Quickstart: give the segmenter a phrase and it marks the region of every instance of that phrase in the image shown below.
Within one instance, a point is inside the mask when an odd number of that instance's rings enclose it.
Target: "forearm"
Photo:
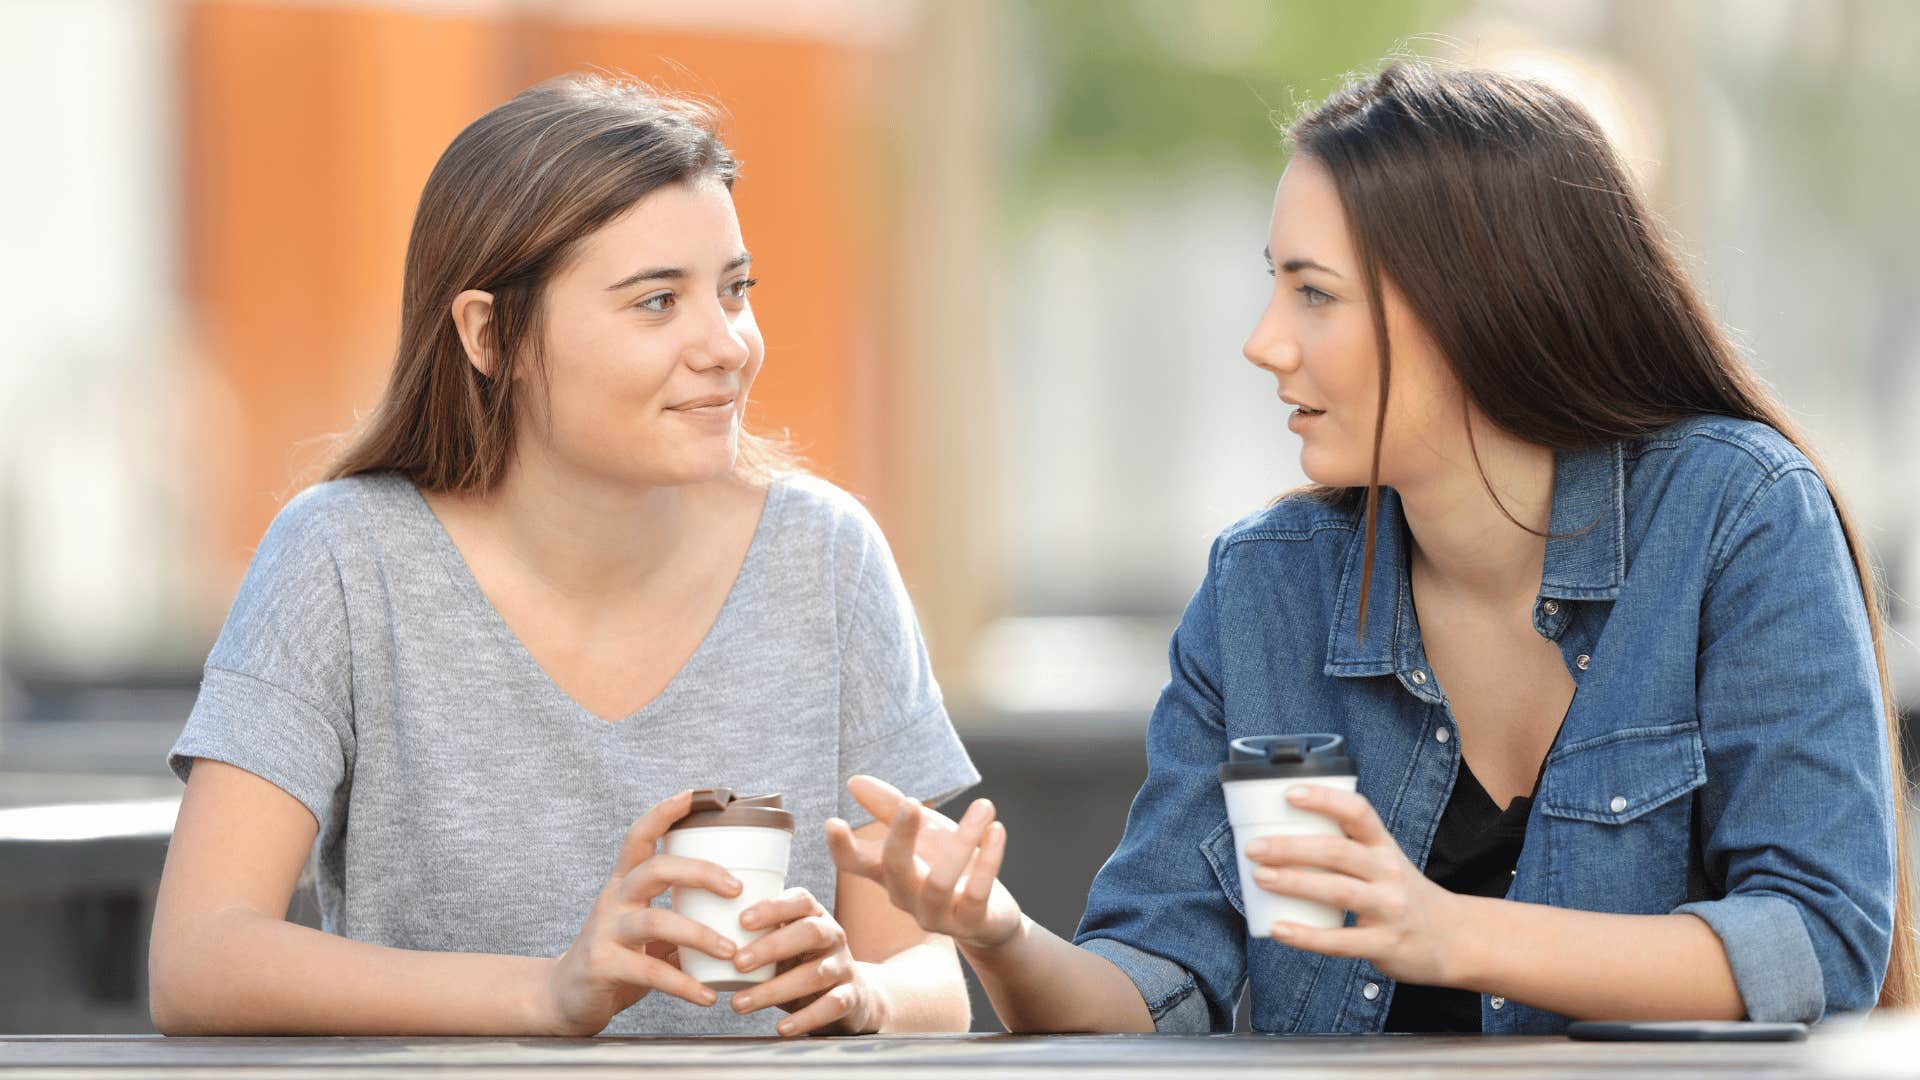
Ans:
[[[1721,941],[1707,923],[1692,915],[1618,915],[1471,896],[1456,896],[1460,931],[1456,974],[1447,984],[1480,993],[1493,994],[1576,1019],[1658,1020],[1663,1019],[1742,1019],[1746,1012]]]
[[[1156,1028],[1136,985],[1122,970],[1106,959],[1062,939],[1025,916],[1018,931],[1007,942],[988,950],[961,949],[979,978],[1002,1024],[1011,1032],[1151,1032]]]
[[[964,979],[951,940],[937,936],[875,963],[856,962],[882,1002],[877,1032],[913,1032],[966,1031],[970,1027],[971,1011]]]
[[[538,1004],[552,960],[533,957],[413,951],[367,944],[276,919],[254,911],[232,910],[206,916],[199,924],[153,951],[151,1011],[156,1028],[167,1035],[237,1034],[472,1035],[541,1034]]]

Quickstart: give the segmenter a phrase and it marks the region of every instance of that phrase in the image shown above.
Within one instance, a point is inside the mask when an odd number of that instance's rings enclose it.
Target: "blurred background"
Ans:
[[[746,175],[735,196],[762,281],[754,303],[771,348],[750,422],[792,432],[817,471],[866,498],[897,548],[955,718],[1016,836],[1005,877],[1040,921],[1069,933],[1144,769],[1140,738],[1166,669],[1165,644],[1218,529],[1303,479],[1270,382],[1238,354],[1270,286],[1259,255],[1281,156],[1274,124],[1399,45],[1545,77],[1583,98],[1621,142],[1722,317],[1824,450],[1884,566],[1896,633],[1889,643],[1902,704],[1920,703],[1910,592],[1920,588],[1913,417],[1920,405],[1920,219],[1911,194],[1920,175],[1920,7],[1898,0],[1383,0],[1338,4],[1284,0],[644,0],[235,3],[146,0],[0,0],[0,201],[6,221],[0,305],[0,1032],[146,1032],[145,947],[152,897],[180,790],[162,759],[189,711],[205,657],[264,527],[380,392],[391,360],[404,243],[418,189],[439,152],[466,123],[528,84],[565,71],[605,67],[720,100]]]

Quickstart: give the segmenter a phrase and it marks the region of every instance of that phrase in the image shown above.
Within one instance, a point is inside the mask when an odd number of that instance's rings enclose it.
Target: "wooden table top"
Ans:
[[[1056,1076],[1201,1074],[1324,1077],[1367,1075],[1608,1077],[1649,1074],[1760,1077],[1920,1076],[1920,1019],[1869,1022],[1842,1032],[1819,1032],[1803,1043],[1588,1043],[1563,1039],[1420,1036],[1327,1037],[1110,1035],[1096,1036],[944,1035],[777,1040],[729,1038],[163,1038],[155,1036],[0,1036],[0,1074],[62,1078],[145,1076],[272,1077],[415,1076],[429,1071],[503,1078],[570,1077],[622,1074],[652,1077],[724,1077],[728,1080],[810,1074],[909,1072],[915,1078]]]

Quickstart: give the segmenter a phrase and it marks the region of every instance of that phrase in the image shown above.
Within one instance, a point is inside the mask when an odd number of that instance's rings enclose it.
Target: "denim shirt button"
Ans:
[[[1495,1010],[1500,1010],[1504,1008],[1506,1001],[1503,997],[1496,996],[1491,998],[1489,1003],[1491,1008]]]
[[[1550,616],[1558,614],[1559,606],[1556,600],[1546,600],[1543,605],[1543,609],[1544,613]]]
[[[1587,670],[1590,664],[1591,658],[1588,654],[1581,654],[1575,657],[1575,664],[1577,668],[1583,671]]]
[[[1611,798],[1609,805],[1610,809],[1613,813],[1619,813],[1625,810],[1628,805],[1628,800],[1623,796],[1617,795]]]
[[[1434,736],[1437,742],[1444,744],[1448,742],[1451,736],[1450,728],[1441,725],[1435,732]]]
[[[1367,1001],[1372,1001],[1378,998],[1380,994],[1380,986],[1374,982],[1367,982],[1362,989],[1362,995]]]
[[[1411,679],[1415,685],[1424,685],[1427,681],[1427,674],[1422,670],[1416,669],[1411,672]]]

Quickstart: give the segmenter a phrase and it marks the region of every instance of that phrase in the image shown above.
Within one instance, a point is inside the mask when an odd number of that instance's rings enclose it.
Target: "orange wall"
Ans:
[[[346,429],[376,401],[390,366],[406,237],[417,194],[439,152],[468,121],[540,78],[589,67],[614,68],[675,89],[716,97],[729,112],[725,133],[744,165],[735,196],[762,285],[754,300],[769,352],[749,421],[763,431],[789,427],[816,470],[859,491],[878,487],[880,465],[861,403],[881,400],[869,331],[876,260],[856,225],[856,196],[847,190],[860,108],[853,76],[869,58],[851,46],[817,40],[608,26],[554,25],[539,19],[432,15],[358,7],[200,2],[184,9],[185,248],[190,302],[204,360],[234,394],[228,408],[209,405],[202,422],[221,427],[226,460],[204,463],[206,530],[217,575],[229,595],[271,516],[325,458],[321,436]]]

